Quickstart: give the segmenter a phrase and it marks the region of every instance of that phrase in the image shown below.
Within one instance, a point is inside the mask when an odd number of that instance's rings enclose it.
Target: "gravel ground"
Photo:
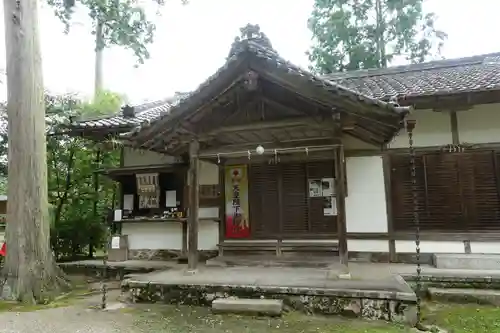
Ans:
[[[0,312],[0,333],[29,333],[33,332],[68,333],[103,333],[122,332],[126,333],[133,332],[144,332],[135,323],[135,316],[120,309],[107,311],[96,310],[100,301],[100,295],[96,295],[91,297],[85,298],[68,307],[54,308],[28,312]],[[109,296],[111,306],[120,304],[115,301],[119,295],[119,291],[112,291]]]

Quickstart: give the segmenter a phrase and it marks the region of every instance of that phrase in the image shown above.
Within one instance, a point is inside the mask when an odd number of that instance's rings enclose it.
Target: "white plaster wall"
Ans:
[[[470,244],[472,253],[487,254],[500,254],[500,242],[471,242]]]
[[[389,242],[386,240],[358,240],[348,239],[347,244],[348,242],[348,250],[356,252],[389,252]]]
[[[157,153],[151,151],[145,150],[138,150],[125,147],[124,150],[124,166],[130,167],[131,166],[142,166],[159,165],[170,164],[174,162],[175,158],[171,156]]]
[[[133,250],[142,249],[169,249],[178,250],[182,249],[182,227],[180,223],[142,222],[133,223],[129,222],[125,222],[122,227],[122,234],[128,236],[129,249]]]
[[[200,161],[199,180],[199,184],[202,185],[215,185],[219,183],[219,166],[216,164],[211,163],[203,161]]]
[[[459,139],[461,143],[496,143],[500,142],[500,104],[490,104],[486,105],[479,105],[470,110],[457,112],[457,116]]]
[[[387,217],[382,157],[378,156],[369,156],[367,157],[350,157],[346,158],[346,164],[348,195],[346,199],[346,210],[347,232],[380,233],[387,232]]]
[[[407,119],[412,119],[416,120],[416,125],[414,131],[414,145],[419,147],[436,146],[440,146],[452,143],[451,125],[450,114],[447,112],[435,112],[431,110],[417,110],[410,114]],[[390,144],[388,148],[401,148],[408,147],[408,136],[406,130],[403,129],[393,140]]]
[[[422,253],[465,253],[465,248],[463,242],[459,241],[421,241],[420,248]],[[414,241],[395,241],[396,252],[401,253],[416,253],[416,246]]]

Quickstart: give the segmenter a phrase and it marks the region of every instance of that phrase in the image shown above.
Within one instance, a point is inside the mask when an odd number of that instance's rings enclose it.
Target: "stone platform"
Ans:
[[[433,260],[437,268],[444,269],[456,269],[479,270],[500,270],[500,254],[433,254]]]
[[[176,262],[162,261],[130,260],[118,262],[108,262],[105,267],[103,260],[83,260],[79,261],[59,263],[59,266],[68,274],[72,274],[83,275],[91,277],[102,278],[105,274],[106,278],[121,280],[128,274],[144,273],[148,273],[160,270],[165,270],[177,266]]]
[[[282,299],[286,309],[303,311],[309,313],[340,314],[386,320],[412,323],[415,319],[416,296],[406,282],[397,275],[387,274],[378,274],[359,276],[355,275],[349,280],[331,278],[332,272],[338,269],[341,273],[342,267],[318,268],[262,267],[202,267],[194,274],[187,274],[185,268],[180,268],[132,276],[123,282],[124,289],[129,290],[133,302],[162,302],[178,304],[210,306],[213,300],[219,298],[272,299]]]

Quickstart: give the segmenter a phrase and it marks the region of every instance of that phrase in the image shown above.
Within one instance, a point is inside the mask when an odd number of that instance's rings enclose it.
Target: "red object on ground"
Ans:
[[[6,243],[4,242],[0,250],[0,255],[2,256],[6,256]]]

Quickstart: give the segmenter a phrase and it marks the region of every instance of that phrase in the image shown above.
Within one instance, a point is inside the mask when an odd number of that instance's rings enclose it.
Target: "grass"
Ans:
[[[491,306],[471,304],[449,304],[429,303],[425,305],[424,315],[425,321],[436,326],[444,328],[453,333],[480,333],[484,332],[495,333],[500,333],[500,308]]]
[[[178,307],[165,305],[149,305],[123,310],[137,315],[136,324],[142,331],[189,333],[204,332],[204,333],[261,332],[272,333],[276,332],[289,333],[331,333],[335,332],[352,333],[399,333],[412,332],[409,328],[379,321],[368,321],[356,319],[347,319],[336,316],[327,317],[321,316],[308,316],[298,313],[289,313],[280,318],[255,317],[232,315],[213,315],[209,308],[202,308],[183,306]],[[439,327],[454,333],[500,333],[500,308],[489,306],[450,304],[425,303],[423,316],[426,324]]]
[[[139,315],[136,324],[142,331],[166,332],[191,333],[199,332],[208,333],[229,333],[233,332],[244,333],[248,332],[317,333],[341,332],[350,333],[397,333],[408,332],[408,329],[379,321],[350,320],[338,317],[309,316],[297,313],[289,313],[280,318],[254,317],[234,315],[213,315],[208,308],[164,306],[149,307],[136,310]]]

